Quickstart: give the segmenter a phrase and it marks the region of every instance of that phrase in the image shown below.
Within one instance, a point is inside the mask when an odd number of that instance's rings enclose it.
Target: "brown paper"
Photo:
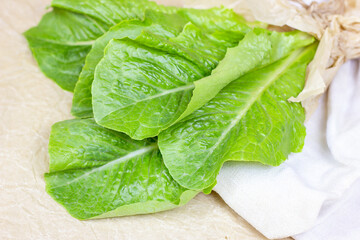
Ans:
[[[360,0],[332,0],[326,1],[320,4],[314,2],[309,6],[305,4],[300,0],[225,0],[221,1],[215,0],[185,0],[186,6],[199,8],[224,5],[233,9],[244,16],[249,20],[256,20],[277,26],[286,27],[286,26],[306,32],[314,36],[321,41],[314,60],[309,66],[305,87],[299,95],[288,100],[295,101],[301,101],[309,118],[316,108],[320,97],[326,90],[330,84],[340,66],[347,60],[360,57]]]
[[[44,183],[43,174],[48,171],[48,161],[47,146],[50,128],[53,123],[71,118],[70,111],[72,94],[62,90],[54,83],[42,74],[33,58],[25,40],[21,33],[37,24],[43,14],[48,11],[44,8],[50,4],[50,0],[0,0],[0,7],[0,239],[36,240],[93,239],[204,239],[236,239],[257,240],[266,239],[226,205],[217,194],[205,195],[201,194],[191,201],[186,206],[170,211],[148,215],[86,221],[80,221],[72,217],[57,203],[46,194]]]

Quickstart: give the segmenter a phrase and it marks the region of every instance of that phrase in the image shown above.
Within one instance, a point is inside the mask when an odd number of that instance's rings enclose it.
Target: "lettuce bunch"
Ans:
[[[149,213],[170,209],[184,204],[200,192],[210,193],[216,182],[216,177],[225,161],[254,161],[274,166],[281,164],[291,152],[301,151],[306,133],[303,123],[305,119],[304,111],[299,103],[290,103],[287,99],[298,94],[303,88],[307,66],[314,56],[317,46],[313,37],[299,31],[279,32],[264,29],[265,24],[248,22],[231,10],[223,8],[200,10],[160,6],[147,0],[52,0],[53,10],[45,15],[37,26],[24,33],[35,58],[44,74],[53,80],[63,89],[74,92],[73,104],[71,112],[76,119],[60,122],[53,125],[49,142],[50,172],[45,175],[47,192],[68,210],[71,215],[79,219],[100,218]]]

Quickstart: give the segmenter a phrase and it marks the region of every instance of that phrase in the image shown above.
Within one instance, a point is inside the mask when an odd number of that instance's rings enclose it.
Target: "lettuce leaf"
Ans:
[[[214,67],[214,63],[207,64],[205,61],[213,61],[214,55],[218,58],[222,58],[224,48],[228,46],[235,46],[245,33],[251,30],[245,23],[244,19],[236,14],[232,10],[221,8],[215,8],[206,10],[184,9],[180,9],[174,14],[164,14],[163,12],[147,11],[144,21],[126,21],[121,23],[114,27],[102,37],[97,40],[89,53],[84,67],[75,88],[72,110],[72,114],[76,117],[84,118],[93,116],[91,87],[94,79],[94,74],[96,66],[104,55],[104,49],[111,39],[120,39],[129,38],[148,46],[159,49],[169,46],[166,50],[176,54],[185,55],[196,63],[201,61],[201,66],[205,65],[208,71],[207,76]],[[213,41],[206,40],[198,29],[206,29],[206,32],[213,33],[212,37],[216,38],[224,46],[219,49],[218,46],[214,46]],[[180,36],[178,36],[186,23],[193,23],[186,26]],[[195,52],[200,50],[202,54]],[[200,41],[195,44],[194,40]],[[215,48],[210,51],[209,48]],[[131,25],[134,29],[130,29]]]
[[[76,83],[86,57],[96,39],[105,33],[108,28],[106,24],[99,20],[86,16],[56,8],[51,12],[45,14],[41,20],[38,26],[32,28],[24,33],[33,54],[41,69],[45,75],[55,81],[59,86],[65,90],[72,91]]]
[[[144,35],[149,32],[162,38],[167,39],[171,37],[176,37],[182,30],[186,23],[186,19],[177,14],[169,14],[153,11],[147,11],[146,13],[145,20],[126,20],[113,27],[106,33],[95,41],[91,50],[86,57],[85,64],[80,74],[79,79],[75,87],[74,92],[73,104],[71,111],[72,115],[76,117],[84,118],[93,116],[91,88],[94,77],[95,68],[104,55],[104,49],[111,39],[125,39],[123,38],[135,39],[142,34]]]
[[[204,33],[198,28],[192,24],[188,24],[184,29],[183,33],[169,42],[176,44],[165,44],[161,41],[156,47],[148,47],[148,41],[155,42],[150,38],[143,38],[139,41],[125,41],[113,40],[108,45],[104,57],[97,66],[92,87],[94,117],[97,123],[105,127],[125,133],[135,139],[142,139],[155,136],[161,131],[174,123],[186,109],[191,99],[194,86],[193,82],[208,75],[226,53],[226,45],[221,45],[211,38],[211,34]],[[233,34],[234,37],[243,38],[241,34],[237,35]],[[191,46],[187,46],[190,42]]]
[[[79,119],[56,123],[52,128],[49,145],[50,163],[50,173],[45,174],[46,189],[50,196],[66,208],[69,213],[76,218],[81,219],[99,218],[150,213],[167,210],[183,205],[196,195],[198,191],[194,191],[183,188],[173,179],[164,165],[155,140],[151,139],[142,141],[136,141],[123,134],[106,129],[96,124],[93,119]]]
[[[150,213],[162,211],[183,205],[201,191],[209,194],[216,183],[216,176],[225,161],[254,161],[273,166],[281,164],[291,152],[301,152],[306,132],[304,125],[304,111],[300,104],[287,102],[290,97],[298,94],[303,88],[307,64],[312,60],[317,46],[313,37],[297,31],[281,33],[258,28],[262,23],[248,23],[231,10],[220,8],[202,10],[165,7],[146,0],[52,0],[53,10],[45,15],[37,26],[24,33],[41,70],[65,90],[74,91],[72,114],[83,119],[69,120],[55,124],[52,128],[49,145],[50,163],[50,172],[45,175],[46,189],[50,196],[66,208],[71,215],[79,219],[88,219]]]
[[[201,190],[214,185],[222,164],[226,161],[255,161],[270,165],[276,166],[283,162],[291,152],[297,152],[301,151],[306,133],[304,125],[305,116],[304,111],[300,103],[292,103],[287,100],[292,96],[296,96],[303,88],[307,64],[311,61],[315,53],[317,45],[313,44],[308,47],[295,50],[289,56],[269,65],[251,72],[229,84],[213,99],[195,112],[173,126],[159,134],[159,147],[163,156],[165,164],[173,178],[181,185],[187,188]]]
[[[247,33],[236,47],[228,49],[230,44],[224,45],[219,36],[227,39],[238,35],[227,32],[206,33],[192,24],[188,24],[179,36],[169,40],[176,45],[171,45],[160,42],[158,47],[147,47],[149,38],[133,41],[113,41],[108,44],[104,57],[96,67],[95,79],[92,88],[94,117],[98,124],[111,129],[125,133],[135,139],[142,139],[156,136],[161,132],[197,109],[213,98],[220,90],[232,81],[255,68],[269,64],[289,54],[292,50],[309,44],[315,40],[311,37],[298,32],[286,33],[271,32],[263,29],[255,29]],[[279,49],[277,43],[282,42],[287,43]],[[183,51],[192,53],[191,56],[182,54]],[[180,53],[177,49],[183,49]],[[215,33],[218,38],[214,39]],[[238,38],[242,37],[240,32]],[[208,76],[213,68],[212,74]],[[226,52],[225,58],[221,61]]]
[[[29,44],[31,50],[43,73],[65,90],[69,91],[73,91],[86,58],[95,40],[108,31],[110,27],[115,25],[123,20],[130,19],[144,19],[144,14],[147,9],[152,9],[165,12],[172,12],[176,8],[167,8],[146,0],[129,1],[125,0],[115,0],[111,1],[97,0],[65,0],[54,0],[51,5],[55,8],[50,12],[45,14],[38,25],[28,30],[24,34]]]
[[[144,19],[144,15],[146,10],[155,10],[160,11],[166,13],[173,13],[178,9],[174,7],[166,7],[158,4],[152,1],[146,0],[137,0],[133,1],[127,0],[52,0],[51,6],[54,7],[65,9],[69,11],[89,16],[100,20],[106,23],[110,26],[113,26],[119,23],[123,20],[138,19]]]

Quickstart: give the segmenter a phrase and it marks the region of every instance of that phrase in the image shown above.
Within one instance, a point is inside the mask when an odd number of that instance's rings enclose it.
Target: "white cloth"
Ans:
[[[352,186],[344,195],[339,201],[334,204],[331,204],[330,207],[333,211],[326,216],[322,221],[320,220],[317,221],[317,225],[308,231],[293,237],[297,240],[360,240],[360,219],[359,215],[360,211],[360,180],[357,180]],[[326,212],[326,208],[324,207],[324,208]],[[322,215],[322,212],[319,213]]]
[[[302,153],[291,154],[288,160],[279,167],[270,167],[255,163],[226,162],[218,177],[218,183],[214,189],[225,201],[234,210],[268,238],[277,238],[293,236],[298,240],[314,239],[318,240],[340,239],[333,236],[338,236],[345,231],[347,235],[340,235],[342,240],[351,240],[360,239],[360,226],[355,231],[352,223],[359,222],[360,214],[360,208],[353,199],[346,200],[342,197],[344,193],[360,176],[360,61],[349,61],[342,67],[334,80],[328,94],[323,97],[317,111],[306,124],[307,135]],[[360,184],[354,185],[353,198],[360,199]],[[328,232],[334,238],[328,238]],[[347,223],[346,219],[352,222]]]

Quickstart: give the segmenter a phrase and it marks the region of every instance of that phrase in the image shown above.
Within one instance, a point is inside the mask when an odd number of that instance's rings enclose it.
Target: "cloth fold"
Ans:
[[[312,239],[323,240],[348,240],[355,240],[359,239],[360,233],[360,219],[356,213],[360,213],[360,180],[357,180],[351,187],[344,195],[341,199],[334,204],[330,204],[331,212],[328,216],[321,221],[317,221],[316,226],[304,233],[294,236],[295,240],[307,240]],[[324,206],[325,212],[327,208]],[[320,216],[322,213],[320,211]]]
[[[232,208],[268,238],[279,238],[297,235],[298,240],[309,239],[296,234],[303,233],[321,222],[331,219],[336,208],[341,209],[337,204],[346,190],[360,177],[360,79],[360,61],[353,60],[345,64],[338,73],[327,95],[323,96],[316,112],[306,124],[307,134],[303,151],[299,153],[290,155],[288,160],[279,167],[269,167],[254,163],[229,162],[225,164],[218,177],[218,183],[214,189],[225,201]]]

